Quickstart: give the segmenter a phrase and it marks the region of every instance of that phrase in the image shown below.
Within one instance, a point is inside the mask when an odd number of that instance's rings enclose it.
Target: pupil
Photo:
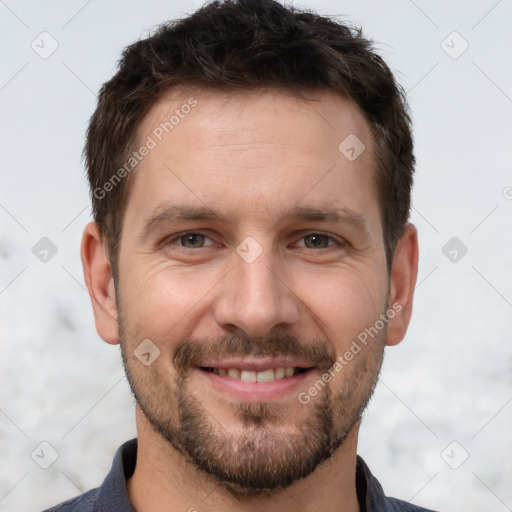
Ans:
[[[203,235],[197,234],[189,234],[191,235],[186,235],[182,237],[183,245],[187,247],[195,247],[200,246],[203,241]]]
[[[321,246],[325,247],[326,236],[322,235],[310,235],[306,238],[311,242],[312,247],[317,247]]]

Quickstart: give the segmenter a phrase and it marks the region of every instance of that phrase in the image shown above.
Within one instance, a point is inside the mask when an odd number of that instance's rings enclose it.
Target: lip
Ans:
[[[198,364],[197,367],[222,368],[237,368],[241,370],[254,371],[259,372],[271,368],[285,368],[289,367],[298,368],[313,368],[314,365],[306,361],[287,358],[262,358],[256,359],[252,358],[231,358],[233,359],[226,358],[221,361],[203,361]]]
[[[281,379],[277,379],[271,382],[261,382],[251,383],[225,376],[219,375],[196,368],[194,370],[198,375],[199,378],[205,379],[209,388],[213,387],[218,390],[242,401],[251,402],[265,401],[281,399],[292,393],[297,394],[304,385],[305,380],[310,378],[313,373],[313,369],[293,376]],[[247,369],[241,366],[229,366],[236,368]],[[248,370],[256,371],[251,367],[247,367]],[[217,367],[224,367],[224,361],[223,363]]]

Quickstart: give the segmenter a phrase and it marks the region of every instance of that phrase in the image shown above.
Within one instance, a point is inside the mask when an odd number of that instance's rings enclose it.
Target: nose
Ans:
[[[255,261],[247,262],[237,254],[233,254],[234,266],[222,281],[220,292],[214,311],[216,323],[223,329],[234,334],[243,334],[255,338],[261,338],[268,335],[275,328],[286,329],[299,321],[299,299],[293,292],[284,275],[278,270],[279,266],[269,251],[264,251]]]

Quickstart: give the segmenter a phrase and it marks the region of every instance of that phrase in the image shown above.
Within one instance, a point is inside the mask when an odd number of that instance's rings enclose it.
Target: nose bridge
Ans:
[[[256,260],[251,263],[244,261],[237,262],[237,272],[239,276],[238,286],[240,293],[238,299],[240,304],[244,304],[246,307],[265,310],[271,308],[275,309],[280,301],[279,294],[282,293],[281,284],[276,276],[276,271],[272,269],[273,257],[267,253],[266,255],[260,255]]]
[[[272,329],[277,326],[291,325],[298,320],[299,314],[295,298],[289,289],[282,281],[279,276],[279,267],[277,259],[270,248],[256,247],[254,241],[248,240],[245,245],[243,241],[233,256],[233,269],[224,281],[221,295],[215,308],[217,324],[230,331],[242,329],[247,335],[254,337],[262,337],[269,334]]]

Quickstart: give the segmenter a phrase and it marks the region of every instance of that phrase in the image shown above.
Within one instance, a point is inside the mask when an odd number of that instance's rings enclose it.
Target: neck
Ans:
[[[226,512],[250,512],[264,510],[271,512],[296,512],[306,510],[321,510],[325,512],[360,512],[356,491],[356,455],[359,424],[355,425],[341,446],[331,458],[319,466],[311,475],[296,482],[286,488],[249,498],[237,499],[223,487],[212,476],[197,468],[160,436],[153,429],[137,406],[138,448],[136,470],[127,483],[129,498],[134,508],[139,512],[164,512],[174,510],[191,511],[222,510]]]

